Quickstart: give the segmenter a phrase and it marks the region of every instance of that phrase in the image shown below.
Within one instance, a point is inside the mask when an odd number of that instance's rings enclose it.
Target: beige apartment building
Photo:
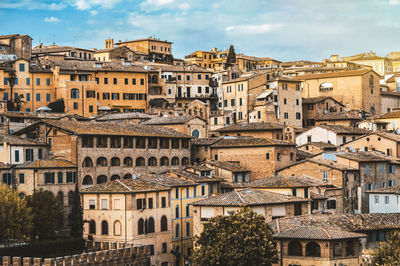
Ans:
[[[369,134],[362,136],[344,144],[342,144],[341,148],[342,150],[355,152],[362,151],[374,151],[379,152],[386,155],[396,157],[400,157],[400,135],[387,132],[374,132]]]
[[[303,98],[308,98],[324,96],[333,98],[343,104],[346,108],[350,109],[363,110],[372,114],[377,114],[381,111],[380,86],[379,76],[375,71],[366,69],[360,70],[344,71],[338,72],[303,76],[299,76],[298,79],[303,81],[303,89],[302,94]]]
[[[371,52],[367,53],[363,53],[347,57],[342,57],[342,60],[351,62],[362,65],[370,66],[377,73],[382,76],[393,71],[393,68],[391,60],[389,58],[377,56],[375,52]]]
[[[171,197],[169,188],[139,179],[131,179],[127,180],[116,180],[81,190],[81,198],[84,216],[84,220],[89,222],[85,224],[84,231],[84,237],[92,239],[95,241],[128,243],[151,245],[151,264],[164,266],[173,265],[173,255],[169,252],[172,248],[171,235]]]

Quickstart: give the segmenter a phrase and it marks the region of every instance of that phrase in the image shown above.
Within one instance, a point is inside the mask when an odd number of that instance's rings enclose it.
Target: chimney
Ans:
[[[106,39],[105,42],[105,49],[112,48],[114,47],[114,43],[113,39]]]

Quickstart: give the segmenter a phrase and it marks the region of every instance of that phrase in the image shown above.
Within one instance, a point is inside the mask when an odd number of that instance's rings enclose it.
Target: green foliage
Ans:
[[[13,100],[13,107],[15,111],[20,111],[22,106],[22,104],[23,104],[27,103],[23,100],[23,94],[19,94],[17,98]]]
[[[396,231],[392,232],[389,238],[388,242],[380,242],[380,247],[374,250],[373,254],[372,255],[372,265],[399,265],[400,263],[400,232]]]
[[[13,100],[8,100],[7,103],[7,111],[14,111],[15,109],[15,105]]]
[[[38,191],[27,197],[28,205],[32,210],[33,218],[33,224],[32,235],[33,239],[37,238],[42,239],[55,238],[56,232],[62,228],[63,216],[63,208],[60,204],[56,197],[50,191],[46,191],[42,190]]]
[[[209,222],[204,225],[204,230],[199,237],[195,238],[195,247],[192,259],[193,265],[271,265],[278,262],[277,251],[273,238],[273,232],[265,221],[264,217],[256,213],[250,207],[245,207],[236,212],[229,213],[229,216],[219,216],[211,218]]]
[[[13,100],[13,88],[17,80],[17,78],[16,71],[13,69],[8,72],[8,81],[10,88],[10,99]]]
[[[31,211],[29,207],[27,207],[27,203],[25,199],[21,199],[18,194],[14,189],[10,188],[5,185],[1,185],[0,188],[0,242],[9,241],[23,241],[28,240],[30,235],[30,231],[32,227],[32,218]]]
[[[16,247],[0,248],[0,256],[27,257],[35,257],[44,258],[66,256],[68,255],[79,254],[85,249],[85,242],[82,238],[76,239],[70,238],[72,239],[47,240],[41,241],[35,241],[26,245],[23,245]]]
[[[234,48],[233,44],[232,46],[231,44],[230,46],[227,58],[226,64],[229,66],[234,65],[232,64],[236,63],[236,54]]]
[[[73,196],[73,201],[71,215],[71,236],[74,237],[78,238],[82,238],[83,234],[83,213],[81,205],[80,196],[77,183],[76,184],[75,190]]]
[[[65,104],[63,98],[59,99],[57,99],[57,100],[48,104],[48,106],[51,110],[52,108],[52,112],[59,113],[64,113],[65,111]]]

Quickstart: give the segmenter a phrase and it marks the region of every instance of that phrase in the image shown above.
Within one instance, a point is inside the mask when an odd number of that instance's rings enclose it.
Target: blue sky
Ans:
[[[209,50],[214,47],[221,49],[234,45],[237,53],[243,53],[256,56],[268,56],[283,61],[303,59],[308,60],[321,60],[335,53],[344,56],[362,52],[374,51],[383,56],[390,51],[400,50],[400,0],[212,0],[45,0],[0,0],[0,34],[28,34],[34,39],[32,44],[37,45],[40,41],[47,45],[54,42],[61,45],[74,45],[85,48],[104,48],[104,39],[111,37],[115,40],[128,40],[153,36],[173,42],[173,55],[179,59],[196,50]]]

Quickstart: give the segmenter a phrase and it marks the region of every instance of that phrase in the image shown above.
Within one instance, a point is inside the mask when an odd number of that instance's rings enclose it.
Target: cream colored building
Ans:
[[[364,65],[371,66],[376,73],[383,76],[387,73],[393,72],[393,68],[391,60],[385,57],[381,57],[376,55],[376,53],[372,52],[368,52],[370,53],[363,53],[347,57],[342,57],[343,62],[344,61],[348,61],[359,64]]]
[[[171,235],[171,197],[169,188],[139,179],[130,179],[128,180],[116,180],[100,185],[96,185],[81,191],[84,220],[88,221],[84,227],[84,236],[86,239],[91,238],[95,241],[103,241],[129,243],[151,245],[151,263],[154,265],[173,265],[173,255],[169,252],[172,248]]]

